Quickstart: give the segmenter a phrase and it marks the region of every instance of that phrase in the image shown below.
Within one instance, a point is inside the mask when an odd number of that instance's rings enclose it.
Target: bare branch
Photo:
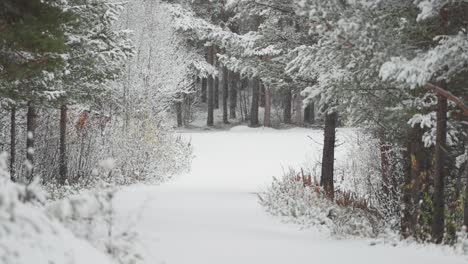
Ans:
[[[286,13],[295,14],[294,10],[287,9],[279,6],[274,6],[262,3],[255,1],[253,3],[260,6],[266,7],[279,11]]]
[[[457,97],[450,92],[438,86],[428,83],[426,83],[424,87],[436,93],[445,97],[453,102],[463,110],[464,114],[464,115],[468,116],[468,106],[467,106]]]

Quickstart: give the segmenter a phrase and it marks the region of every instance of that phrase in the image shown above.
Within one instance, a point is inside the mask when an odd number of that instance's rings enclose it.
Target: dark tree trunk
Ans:
[[[182,127],[184,122],[183,121],[183,105],[182,101],[180,101],[181,99],[175,103],[177,119],[177,125],[178,127]]]
[[[266,91],[266,89],[263,83],[264,82],[260,82],[260,93],[259,106],[261,107],[265,107]]]
[[[237,100],[238,92],[237,94],[238,88],[237,90],[239,79],[239,74],[232,71],[230,71],[229,74],[230,84],[229,82],[230,106],[230,116],[231,120],[236,118],[236,112]]]
[[[216,77],[215,79],[214,96],[214,107],[215,109],[219,109],[219,77]]]
[[[60,150],[59,159],[59,183],[60,185],[64,185],[68,177],[67,173],[68,167],[67,161],[66,144],[66,138],[67,116],[67,107],[65,104],[61,106],[60,111],[60,143],[59,152]]]
[[[205,103],[207,102],[208,84],[208,82],[209,76],[202,78],[201,91],[202,102]],[[205,53],[204,55],[207,62],[210,63],[210,57],[209,59],[210,53],[210,47],[208,47],[204,49]]]
[[[441,243],[443,239],[445,226],[445,198],[444,191],[445,169],[445,165],[447,157],[446,148],[447,126],[447,120],[448,102],[447,98],[439,94],[438,97],[437,110],[436,141],[434,163],[434,184],[433,207],[434,211],[432,227],[432,238],[435,243]],[[441,35],[448,35],[448,27],[449,13],[447,7],[442,7],[440,10]],[[446,82],[441,80],[439,87],[446,90]]]
[[[401,233],[404,238],[407,238],[415,234],[415,228],[416,224],[414,204],[412,192],[412,179],[413,181],[412,172],[412,142],[415,137],[415,133],[414,128],[410,130],[406,150],[404,153],[404,183],[402,187],[402,195],[401,228]]]
[[[259,87],[260,81],[258,77],[254,77],[252,80],[252,98],[250,116],[250,127],[258,127],[259,125],[259,120],[258,116],[259,110]]]
[[[207,95],[208,109],[207,126],[213,126],[214,124],[214,77],[209,75],[208,79],[208,83],[207,87],[208,91]],[[213,47],[209,47],[208,50],[208,63],[212,65],[213,65],[214,61],[214,52]]]
[[[182,105],[183,107],[183,125],[186,125],[192,121],[192,106],[193,100],[192,96],[185,94],[184,93]]]
[[[229,124],[228,117],[228,107],[229,87],[229,81],[228,76],[229,78],[229,72],[227,68],[225,67],[223,67],[223,73],[222,77],[223,91],[222,96],[223,94],[223,123],[225,124]]]
[[[201,87],[201,98],[203,103],[206,103],[207,99],[207,78],[202,78]]]
[[[466,160],[465,163],[464,173],[465,183],[465,193],[464,210],[464,224],[467,228],[468,226],[468,186],[468,160]],[[466,144],[466,153],[468,153],[468,143],[464,143]],[[467,133],[468,135],[468,131],[466,131]]]
[[[324,188],[325,192],[330,199],[334,199],[334,163],[335,141],[336,132],[337,116],[337,112],[332,112],[334,113],[326,114],[325,119],[324,139],[324,143],[322,161],[322,167],[321,184]]]
[[[34,107],[31,102],[28,103],[27,116],[27,121],[26,128],[27,126],[26,151],[26,178],[28,182],[32,182],[34,173],[34,140],[36,124],[36,112]]]
[[[218,59],[216,55],[218,51],[219,51],[217,47],[213,46],[212,49],[212,62],[211,64],[218,70],[218,74],[212,78],[214,78],[214,97],[213,99],[214,103],[214,107],[215,109],[219,109],[219,92],[220,88],[219,87],[220,83],[219,72],[220,67],[219,66]]]
[[[248,111],[248,104],[249,106],[248,100],[251,82],[247,78],[243,78],[241,82],[241,87],[239,91],[239,97],[240,101],[239,103],[241,110],[242,121],[248,121],[250,118]]]
[[[417,227],[417,217],[419,209],[419,201],[422,199],[421,196],[422,187],[427,176],[428,168],[429,164],[427,158],[424,146],[422,141],[422,137],[424,133],[420,126],[416,126],[413,128],[409,129],[406,150],[404,156],[405,161],[404,182],[402,193],[402,201],[401,230],[402,235],[406,238],[412,235],[416,235]]]
[[[207,96],[208,110],[207,125],[209,126],[213,126],[214,124],[214,81],[213,77],[210,76],[208,79],[208,88],[207,86],[208,91]]]
[[[468,158],[465,162],[465,166],[463,175],[462,176],[465,180],[465,190],[464,209],[464,225],[468,228],[468,180]],[[468,117],[466,114],[465,116],[465,134],[466,132],[465,141],[465,153],[468,153]]]
[[[309,102],[309,103],[305,109],[304,110],[304,122],[308,123],[309,124],[314,124],[315,122],[315,117],[314,104],[313,102]]]
[[[447,126],[447,98],[441,95],[438,95],[437,112],[437,119],[436,142],[434,162],[434,189],[433,204],[434,212],[432,228],[432,237],[435,243],[441,243],[444,235],[444,210],[445,206],[444,199],[444,183],[445,173],[444,168],[446,161],[446,148]],[[445,89],[445,83],[440,86]]]
[[[303,109],[302,108],[302,98],[299,91],[297,94],[295,96],[296,101],[295,99],[296,120],[296,124],[297,126],[301,126],[303,125],[302,116]]]
[[[271,127],[271,91],[269,88],[265,88],[264,99],[264,126],[267,127]]]
[[[287,89],[285,92],[284,97],[284,108],[283,117],[284,123],[289,124],[291,123],[291,114],[292,98],[292,94],[291,90]]]
[[[11,112],[10,123],[10,177],[13,182],[16,182],[16,174],[15,176],[16,171],[15,167],[16,155],[16,106],[12,106]]]

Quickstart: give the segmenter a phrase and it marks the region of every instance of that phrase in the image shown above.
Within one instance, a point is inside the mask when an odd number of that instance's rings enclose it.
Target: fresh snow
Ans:
[[[297,128],[286,130],[278,130],[259,128],[236,127],[228,131],[216,131],[186,132],[182,135],[191,141],[195,155],[191,172],[178,177],[171,182],[160,186],[132,186],[118,193],[116,200],[117,220],[136,229],[140,236],[146,252],[146,263],[151,264],[252,264],[317,263],[324,264],[333,263],[388,264],[401,263],[447,264],[466,263],[465,257],[455,255],[435,246],[394,246],[387,244],[370,245],[368,240],[339,240],[326,236],[314,229],[302,229],[297,225],[282,223],[280,219],[270,215],[260,206],[255,192],[261,191],[272,180],[272,176],[281,176],[282,172],[291,166],[295,167],[306,166],[305,159],[314,161],[320,157],[322,135],[322,131]],[[353,134],[352,130],[343,129],[338,131],[338,140],[344,142]],[[346,143],[338,148],[337,159],[338,164],[344,159]]]

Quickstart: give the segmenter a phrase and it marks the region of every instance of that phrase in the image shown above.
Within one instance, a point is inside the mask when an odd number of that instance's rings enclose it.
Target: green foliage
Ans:
[[[10,8],[4,13],[0,12],[0,80],[0,96],[10,99],[18,104],[33,100],[35,104],[50,105],[80,102],[94,104],[108,93],[109,88],[108,83],[119,78],[127,58],[133,54],[134,50],[129,37],[130,32],[115,30],[112,23],[116,20],[123,7],[123,3],[109,3],[105,0],[72,0],[64,2],[34,0],[29,2],[18,1],[7,4]],[[5,24],[2,28],[2,20]]]
[[[425,192],[422,196],[422,199],[419,205],[418,215],[418,219],[417,236],[419,240],[424,241],[429,241],[430,239],[432,229],[433,213],[433,204],[432,197],[429,193]]]
[[[454,199],[448,203],[448,205],[445,211],[446,233],[444,239],[446,243],[453,244],[456,240],[456,236],[458,231],[462,230],[463,224],[463,220],[464,206],[463,208],[465,198],[463,194],[458,197],[456,198],[456,192],[457,192],[453,187],[450,191],[449,197],[454,197],[457,199]]]
[[[31,77],[43,70],[50,70],[61,65],[61,59],[57,54],[66,51],[65,38],[62,23],[67,16],[60,8],[46,1],[32,0],[27,3],[26,7],[23,6],[20,13],[7,10],[0,19],[5,23],[0,31],[0,65],[4,68],[0,73],[0,77],[11,80],[20,79]],[[9,3],[19,7],[22,1],[14,2]]]
[[[67,50],[65,33],[62,24],[70,17],[55,2],[35,0],[27,1],[8,1],[0,4],[4,8],[0,13],[0,96],[11,100],[17,104],[23,104],[28,101],[43,102],[51,95],[47,93],[53,90],[49,87],[55,78],[54,71],[63,67],[64,61],[61,55]]]
[[[33,52],[44,52],[65,51],[65,46],[64,42],[65,38],[60,23],[63,16],[63,11],[56,7],[48,6],[43,4],[38,7],[38,11],[37,16],[31,15],[26,15],[20,20],[13,22],[0,32],[0,36],[3,40],[5,45],[18,49],[27,50]]]
[[[113,24],[120,14],[124,7],[124,3],[110,3],[104,0],[69,0],[66,8],[72,18],[64,26],[68,39],[67,43],[68,49],[67,53],[68,57],[63,71],[67,73],[61,77],[61,88],[65,94],[58,103],[83,103],[93,106],[99,105],[103,98],[108,98],[110,94],[109,82],[117,80],[121,76],[124,65],[134,53],[134,48],[130,39],[130,32],[123,30],[119,30],[115,29]]]

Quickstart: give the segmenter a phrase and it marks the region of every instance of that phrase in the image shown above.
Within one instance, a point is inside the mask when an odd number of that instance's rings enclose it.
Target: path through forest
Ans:
[[[312,229],[302,230],[296,225],[282,223],[279,219],[266,213],[259,204],[255,193],[271,182],[271,176],[280,176],[283,170],[290,166],[301,166],[304,160],[314,160],[320,156],[322,131],[296,128],[291,130],[251,129],[237,126],[229,131],[206,132],[188,132],[183,135],[192,139],[195,155],[191,172],[180,176],[169,183],[159,186],[133,186],[119,193],[116,202],[119,220],[127,222],[136,228],[142,239],[148,264],[253,264],[318,263],[322,264],[335,263],[383,264],[388,263],[434,264],[465,263],[466,259],[446,254],[441,250],[432,248],[407,248],[384,245],[369,246],[369,242],[362,240],[338,240],[327,237]],[[351,134],[351,130],[340,130],[337,137],[343,142]],[[345,157],[346,144],[338,149],[337,161]]]

